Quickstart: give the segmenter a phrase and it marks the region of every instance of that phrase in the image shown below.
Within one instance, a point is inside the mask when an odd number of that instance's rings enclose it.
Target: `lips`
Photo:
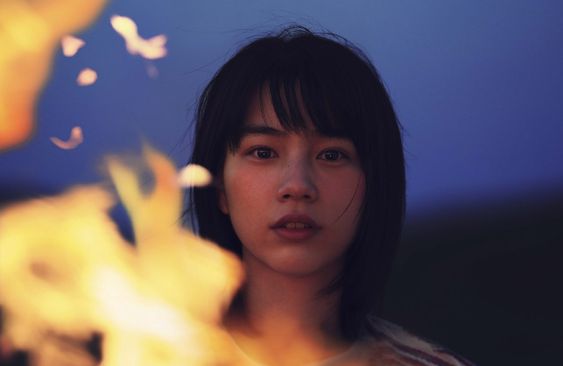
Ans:
[[[270,227],[274,229],[277,228],[300,229],[308,228],[311,229],[317,229],[320,227],[313,219],[306,215],[300,214],[289,214],[291,215],[286,215],[282,217]]]
[[[298,214],[292,214],[290,215],[285,215],[275,222],[271,227],[276,233],[276,234],[285,239],[293,241],[299,241],[308,239],[317,233],[321,228],[313,219],[306,215]]]

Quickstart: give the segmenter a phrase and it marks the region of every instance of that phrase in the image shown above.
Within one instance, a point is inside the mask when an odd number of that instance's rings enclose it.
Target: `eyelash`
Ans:
[[[251,149],[247,154],[259,159],[262,160],[270,159],[272,157],[268,158],[260,158],[258,155],[257,157],[257,153],[261,151],[266,151],[275,154],[274,150],[270,148],[266,147],[258,147]]]
[[[266,160],[271,159],[277,156],[274,150],[268,147],[256,147],[248,151],[247,155],[250,155],[260,160]],[[319,159],[324,160],[330,162],[335,162],[344,159],[349,159],[348,155],[343,152],[339,150],[333,149],[327,149],[318,154],[317,157],[318,158],[323,155],[329,153],[336,153],[339,157],[336,159]],[[257,154],[261,152],[266,152],[270,153],[275,156],[265,157],[259,157]]]
[[[342,151],[332,149],[326,150],[325,150],[319,154],[319,156],[329,153],[337,153],[339,158],[334,160],[326,159],[321,159],[326,161],[333,162],[338,161],[344,159],[348,159],[348,156],[344,153]]]

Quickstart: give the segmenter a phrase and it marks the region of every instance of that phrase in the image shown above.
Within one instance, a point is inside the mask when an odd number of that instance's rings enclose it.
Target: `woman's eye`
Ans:
[[[338,161],[347,157],[346,156],[345,154],[337,150],[328,150],[320,153],[318,157],[319,159],[329,161]]]
[[[270,159],[274,157],[275,157],[275,153],[272,149],[268,148],[260,147],[262,148],[256,148],[250,151],[250,155],[261,160]]]

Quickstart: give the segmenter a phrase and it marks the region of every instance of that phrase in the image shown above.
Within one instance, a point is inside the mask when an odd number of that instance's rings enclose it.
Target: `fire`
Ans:
[[[67,57],[73,57],[79,50],[81,48],[85,45],[85,43],[82,39],[75,37],[71,35],[65,35],[61,40],[61,45],[63,52],[63,54]]]
[[[139,55],[146,59],[157,59],[166,56],[167,52],[165,46],[167,39],[165,35],[158,35],[148,39],[145,39],[139,36],[136,23],[129,17],[115,15],[111,17],[111,24],[115,31],[123,37],[126,43],[126,47],[129,53],[133,55]]]
[[[34,121],[34,108],[39,93],[46,82],[52,65],[53,56],[61,38],[67,34],[73,33],[85,27],[93,21],[105,4],[106,0],[59,0],[55,1],[47,0],[28,1],[24,0],[12,0],[10,1],[0,1],[0,44],[2,48],[0,55],[0,150],[12,147],[24,142],[32,133]]]
[[[95,83],[98,77],[97,72],[94,70],[90,68],[86,68],[82,70],[81,71],[76,79],[78,85],[83,86],[87,86],[91,85]]]
[[[64,141],[56,137],[50,137],[51,142],[61,149],[69,150],[75,148],[83,142],[83,133],[81,127],[76,126],[71,129],[70,136],[68,140]]]
[[[102,366],[140,365],[241,365],[245,362],[238,359],[230,336],[219,326],[223,313],[242,280],[243,272],[238,258],[201,239],[179,226],[182,194],[174,167],[162,155],[147,147],[144,154],[146,163],[154,176],[154,188],[150,194],[143,193],[139,183],[139,174],[116,157],[109,158],[107,165],[118,195],[129,213],[134,230],[136,246],[131,246],[121,236],[106,212],[115,204],[111,194],[101,186],[85,186],[74,188],[60,196],[33,200],[9,207],[0,212],[0,285],[0,304],[5,314],[4,336],[14,348],[29,350],[35,365],[60,364],[71,361],[85,366],[95,363],[82,346],[94,333],[102,335]]]
[[[253,363],[244,357],[220,322],[243,278],[243,269],[237,257],[198,237],[178,225],[182,207],[182,186],[202,186],[212,182],[212,176],[200,166],[189,165],[177,173],[171,163],[153,149],[145,148],[144,160],[154,178],[154,187],[148,195],[139,184],[141,174],[116,157],[107,159],[107,166],[119,198],[126,208],[134,229],[135,247],[124,239],[107,213],[116,202],[113,194],[102,185],[76,187],[59,196],[32,200],[10,206],[0,211],[0,307],[2,318],[0,333],[0,362],[5,354],[15,349],[29,351],[32,365],[170,366],[199,365],[248,365]],[[90,23],[105,5],[105,0],[0,0],[0,150],[22,143],[32,132],[35,106],[38,95],[47,80],[55,50],[61,41],[65,56],[72,57],[85,44],[82,40],[66,35],[76,32]],[[165,35],[145,39],[139,36],[136,23],[128,17],[115,16],[111,18],[112,27],[125,39],[128,52],[150,60],[164,57],[167,53]],[[73,149],[83,142],[83,131],[76,125],[66,141],[52,136],[51,141],[61,149]],[[102,354],[100,365],[84,345],[99,334]],[[85,68],[77,78],[78,85],[91,85],[98,79],[95,70]],[[158,70],[150,63],[146,73],[157,78]],[[308,344],[310,340],[304,337],[294,342]],[[309,354],[315,354],[315,346],[311,343]]]

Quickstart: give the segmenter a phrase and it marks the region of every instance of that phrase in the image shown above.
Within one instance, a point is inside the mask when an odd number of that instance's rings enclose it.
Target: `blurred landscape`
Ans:
[[[563,365],[563,336],[560,329],[563,324],[563,294],[560,289],[563,275],[563,190],[554,190],[507,201],[493,202],[447,210],[433,215],[413,218],[407,221],[403,240],[389,285],[385,311],[386,317],[414,332],[454,351],[481,365]]]

